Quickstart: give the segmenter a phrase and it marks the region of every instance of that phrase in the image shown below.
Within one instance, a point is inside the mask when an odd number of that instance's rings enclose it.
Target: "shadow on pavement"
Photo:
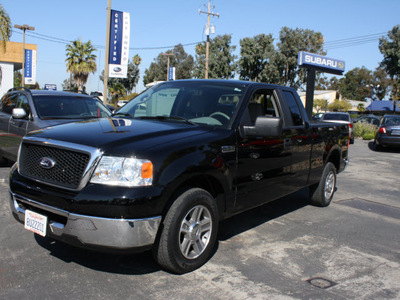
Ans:
[[[225,220],[220,223],[218,239],[224,241],[269,221],[302,208],[310,204],[309,193],[308,188],[304,188],[298,192],[263,205],[237,215]]]
[[[376,147],[373,141],[372,141],[368,143],[368,148],[373,151],[379,152],[396,153],[400,153],[400,147],[391,147],[387,146],[383,147],[382,146],[377,148]]]
[[[35,238],[38,244],[49,251],[51,255],[67,263],[73,262],[94,270],[111,273],[131,275],[137,275],[153,273],[162,270],[153,258],[151,251],[147,251],[142,253],[130,254],[114,254],[98,252],[75,247],[55,240],[51,238],[44,238],[35,234]]]

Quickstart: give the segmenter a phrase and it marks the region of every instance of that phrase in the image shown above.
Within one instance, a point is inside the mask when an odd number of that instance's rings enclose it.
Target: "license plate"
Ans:
[[[47,216],[42,215],[34,212],[32,211],[26,210],[25,213],[25,229],[27,229],[33,232],[42,236],[46,236],[47,222]]]

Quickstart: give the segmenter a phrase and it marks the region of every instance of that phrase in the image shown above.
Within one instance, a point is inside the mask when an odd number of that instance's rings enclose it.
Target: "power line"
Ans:
[[[384,32],[383,33],[379,33],[367,35],[355,37],[343,39],[336,40],[328,42],[325,42],[325,45],[335,44],[339,43],[344,42],[361,39],[368,38],[379,38],[383,36],[381,35],[385,35],[388,33]]]
[[[35,38],[48,41],[62,44],[67,45],[71,43],[73,41],[71,41],[64,39],[53,37],[46,35],[36,33],[34,34],[28,34],[28,33],[25,35]],[[147,50],[168,49],[173,48],[177,45],[172,45],[174,46],[169,46],[149,47],[131,47],[128,49],[133,50]],[[196,45],[202,42],[194,42],[192,43],[182,44],[182,46],[189,46]],[[98,49],[105,49],[105,45],[92,45]],[[13,30],[13,34],[14,33],[22,34],[22,33]]]
[[[360,36],[329,41],[324,43],[324,47],[326,50],[330,50],[349,47],[361,45],[378,41],[381,38],[386,36],[387,34],[385,31],[380,33]],[[47,35],[34,32],[26,33],[26,35],[30,37],[47,41],[61,44],[66,45],[70,44],[72,41]],[[176,45],[170,46],[143,47],[130,47],[129,50],[155,50],[170,49],[175,47]],[[196,45],[203,42],[194,42],[190,43],[182,44],[182,46],[191,46]],[[105,49],[105,45],[92,45],[98,49]],[[22,34],[22,33],[18,31],[12,30],[13,33]]]
[[[376,33],[378,34],[373,34],[356,37],[337,40],[329,42],[324,43],[324,48],[327,50],[331,50],[335,49],[348,47],[361,45],[378,41],[380,39],[385,36],[386,36],[386,33]]]

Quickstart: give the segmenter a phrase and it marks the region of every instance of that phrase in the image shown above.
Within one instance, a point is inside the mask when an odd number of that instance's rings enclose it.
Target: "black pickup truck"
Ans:
[[[38,130],[27,135],[21,143],[18,161],[10,170],[10,197],[12,213],[29,230],[73,245],[101,250],[130,252],[152,249],[156,260],[163,268],[176,273],[185,273],[198,268],[209,259],[215,246],[219,220],[279,198],[309,186],[311,203],[320,206],[329,205],[335,191],[336,174],[344,170],[348,160],[349,132],[347,125],[327,123],[310,123],[298,95],[294,89],[282,86],[240,81],[212,80],[183,80],[162,83],[144,92],[123,107],[111,118],[95,119]]]

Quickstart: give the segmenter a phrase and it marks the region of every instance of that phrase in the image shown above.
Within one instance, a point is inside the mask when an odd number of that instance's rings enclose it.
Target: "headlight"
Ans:
[[[139,186],[148,186],[152,185],[153,173],[153,164],[148,160],[132,158],[117,157],[107,156],[103,156],[100,161],[90,181],[92,183],[132,187]]]

